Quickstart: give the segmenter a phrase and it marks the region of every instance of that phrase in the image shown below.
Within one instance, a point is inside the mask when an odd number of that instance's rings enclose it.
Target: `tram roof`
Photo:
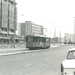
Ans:
[[[26,35],[29,36],[39,37],[43,37],[50,38],[49,36],[41,35]]]

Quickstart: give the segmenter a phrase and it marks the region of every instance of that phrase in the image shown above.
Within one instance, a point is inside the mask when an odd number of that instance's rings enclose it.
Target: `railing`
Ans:
[[[0,48],[14,48],[14,44],[13,43],[11,44],[0,44]],[[15,46],[15,48],[22,48],[26,47],[25,43],[16,43]]]

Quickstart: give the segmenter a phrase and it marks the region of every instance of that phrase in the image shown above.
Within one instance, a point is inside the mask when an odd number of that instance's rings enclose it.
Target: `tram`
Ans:
[[[41,36],[40,34],[40,36],[36,35],[27,35],[26,38],[26,48],[33,49],[39,49],[37,48],[43,49],[51,47],[50,46],[50,38],[45,36]]]

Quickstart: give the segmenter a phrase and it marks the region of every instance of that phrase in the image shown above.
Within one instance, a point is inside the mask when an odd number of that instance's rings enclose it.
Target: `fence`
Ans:
[[[0,48],[14,48],[14,44],[13,43],[11,44],[0,44]],[[26,44],[24,43],[16,43],[15,46],[15,48],[22,48],[26,47]]]

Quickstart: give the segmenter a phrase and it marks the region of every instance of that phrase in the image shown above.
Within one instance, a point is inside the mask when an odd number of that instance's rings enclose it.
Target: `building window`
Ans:
[[[11,32],[14,32],[14,30],[11,30]]]

